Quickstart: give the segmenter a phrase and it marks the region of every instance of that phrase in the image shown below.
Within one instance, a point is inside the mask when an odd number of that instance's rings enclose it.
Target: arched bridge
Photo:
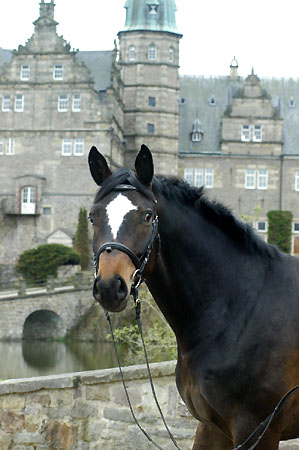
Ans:
[[[11,297],[0,296],[0,340],[16,340],[24,338],[36,338],[40,339],[65,337],[79,322],[82,317],[87,312],[94,302],[92,295],[91,286],[85,286],[80,288],[70,287],[57,291],[37,293],[31,293],[28,291],[21,296]]]

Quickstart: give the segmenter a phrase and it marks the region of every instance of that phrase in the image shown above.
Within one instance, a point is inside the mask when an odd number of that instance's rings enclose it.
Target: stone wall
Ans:
[[[54,450],[115,450],[121,448],[125,450],[148,450],[154,448],[137,427],[130,413],[121,382],[118,368],[16,380],[0,381],[0,450]],[[158,399],[167,422],[176,439],[181,450],[186,450],[191,448],[197,423],[189,414],[176,389],[174,372],[176,361],[150,364]],[[124,367],[123,372],[135,413],[142,426],[155,442],[165,450],[169,450],[174,448],[160,419],[153,399],[145,365]],[[299,439],[280,444],[280,449],[299,450]]]
[[[118,369],[111,369],[54,376],[41,377],[0,382],[0,449],[35,450],[53,449],[74,450],[110,450],[117,449],[144,450],[154,448],[153,444],[149,443],[136,425],[130,413],[121,382]],[[182,449],[188,449],[192,444],[197,421],[191,417],[180,399],[176,389],[174,375],[175,361],[169,362],[151,364],[156,391],[168,424]],[[156,442],[166,450],[174,448],[167,435],[154,403],[145,366],[132,366],[123,369],[134,410],[142,426],[151,437]]]

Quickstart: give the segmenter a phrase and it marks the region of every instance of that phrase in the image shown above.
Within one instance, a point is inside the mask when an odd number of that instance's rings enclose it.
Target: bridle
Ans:
[[[158,244],[158,249],[156,254],[156,258],[159,254],[160,250],[160,236],[158,232],[158,227],[159,223],[158,219],[158,215],[156,214],[152,222],[152,229],[151,236],[145,249],[139,258],[134,251],[127,246],[119,242],[111,241],[106,242],[100,246],[98,250],[94,252],[94,256],[95,276],[97,276],[100,255],[104,252],[111,253],[114,249],[122,252],[129,256],[134,265],[136,269],[134,273],[132,278],[133,282],[132,286],[136,288],[140,285],[143,280],[143,274],[146,267],[149,261],[152,249],[156,240]],[[129,190],[139,191],[136,187],[130,184],[121,184],[114,187],[112,191],[131,191]],[[157,200],[153,199],[154,203],[157,204]]]

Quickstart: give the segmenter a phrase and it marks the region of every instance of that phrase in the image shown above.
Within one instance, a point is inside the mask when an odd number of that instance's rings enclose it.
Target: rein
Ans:
[[[105,251],[109,253],[114,249],[122,252],[128,255],[136,268],[136,270],[133,275],[133,281],[130,294],[133,296],[135,307],[137,323],[142,342],[149,379],[153,396],[164,425],[168,433],[170,438],[177,449],[180,450],[167,424],[157,398],[155,390],[149,365],[147,353],[144,340],[142,326],[140,317],[141,309],[141,304],[138,295],[138,288],[144,280],[143,273],[150,258],[151,253],[155,240],[158,239],[158,251],[155,257],[159,256],[161,244],[160,236],[158,232],[158,218],[157,214],[152,222],[152,231],[150,239],[141,257],[138,257],[130,248],[123,244],[118,242],[105,242],[94,254],[95,275],[97,275],[98,269],[98,263],[100,255]],[[248,450],[254,450],[260,442],[274,419],[279,413],[285,405],[289,398],[299,389],[299,385],[289,390],[280,400],[271,414],[263,421],[262,421],[243,443],[231,450],[237,450],[241,449],[251,441],[256,433],[260,433]],[[138,421],[134,412],[125,383],[121,366],[109,313],[105,310],[105,316],[108,322],[121,378],[125,393],[133,419],[138,427],[149,441],[158,449],[162,450],[164,449],[152,440],[152,439],[142,427]],[[128,184],[120,184],[112,190],[119,191],[138,190],[135,186]],[[154,200],[155,204],[158,201]]]

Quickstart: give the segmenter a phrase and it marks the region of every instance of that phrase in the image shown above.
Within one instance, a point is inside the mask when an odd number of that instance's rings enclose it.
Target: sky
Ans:
[[[177,10],[177,24],[179,31],[183,36],[180,46],[180,71],[181,75],[211,76],[228,75],[230,63],[235,55],[239,65],[239,75],[245,77],[251,72],[252,66],[259,77],[288,77],[299,78],[298,43],[298,24],[299,4],[297,0],[228,0],[176,0]],[[56,0],[55,19],[59,24],[57,31],[70,43],[72,48],[83,50],[111,50],[118,31],[123,29],[125,21],[125,0]],[[33,32],[32,22],[38,18],[39,0],[2,0],[0,4],[1,25],[0,30],[0,48],[15,49],[19,44],[23,45]]]

